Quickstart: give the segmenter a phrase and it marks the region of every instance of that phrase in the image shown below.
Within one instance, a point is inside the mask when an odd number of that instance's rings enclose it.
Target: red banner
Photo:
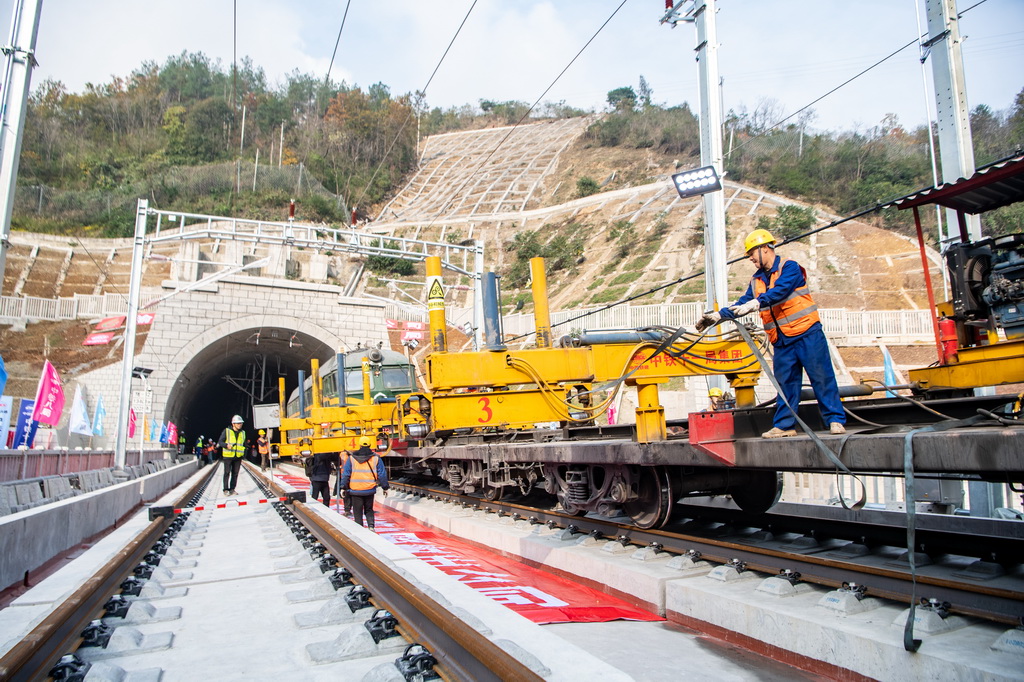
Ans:
[[[390,330],[399,328],[399,324],[398,320],[390,319],[385,319],[386,328]]]
[[[138,313],[136,319],[136,323],[139,325],[150,325],[155,319],[155,313]]]
[[[55,425],[59,423],[64,406],[65,400],[62,384],[59,374],[55,368],[49,361],[45,361],[36,396],[32,419],[46,424]]]
[[[83,341],[82,346],[105,345],[111,342],[115,336],[115,332],[98,332],[89,334]]]
[[[392,509],[383,506],[375,504],[376,528],[378,535],[407,550],[424,561],[538,624],[565,622],[605,622],[615,620],[660,621],[664,619],[615,597],[482,548],[478,548],[446,534],[439,533]],[[278,476],[296,488],[305,489],[310,485],[306,479],[296,476]],[[340,500],[332,499],[332,509],[342,511]]]
[[[428,325],[424,322],[406,321],[403,324],[405,330],[423,331],[427,329]]]
[[[117,316],[115,317],[110,317],[102,319],[96,324],[95,329],[97,331],[109,331],[118,329],[124,326],[126,320],[126,316]]]
[[[423,340],[425,335],[424,332],[418,331],[403,331],[401,334],[401,341],[413,340]]]

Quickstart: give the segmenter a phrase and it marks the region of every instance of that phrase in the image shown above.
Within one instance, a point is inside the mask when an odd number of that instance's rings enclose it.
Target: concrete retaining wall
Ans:
[[[196,462],[191,460],[152,474],[39,507],[18,512],[0,518],[0,590],[24,581],[26,573],[37,569],[61,553],[108,529],[133,509],[143,503],[152,501],[196,471]]]

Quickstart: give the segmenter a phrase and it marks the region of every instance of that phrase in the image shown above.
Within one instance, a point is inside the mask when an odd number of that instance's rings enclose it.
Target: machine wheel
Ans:
[[[488,501],[496,501],[501,499],[505,493],[506,487],[504,486],[496,486],[486,485],[482,491],[482,498]]]
[[[673,504],[672,488],[669,477],[663,467],[642,467],[639,475],[638,486],[638,497],[621,505],[624,513],[629,516],[635,525],[642,529],[660,528],[667,522],[671,515]]]
[[[767,511],[777,503],[781,496],[783,489],[783,479],[780,473],[775,471],[758,470],[745,472],[749,475],[746,482],[735,487],[730,487],[729,493],[734,501],[743,511],[754,514],[761,514]]]

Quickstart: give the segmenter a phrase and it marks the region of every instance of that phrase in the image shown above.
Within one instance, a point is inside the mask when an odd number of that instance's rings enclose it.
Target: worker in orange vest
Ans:
[[[382,460],[371,448],[373,440],[369,435],[359,436],[359,449],[349,457],[344,466],[341,478],[341,489],[349,491],[353,520],[362,526],[365,513],[367,529],[374,530],[375,524],[373,501],[376,490],[380,487],[386,497],[389,486],[386,470]]]
[[[845,433],[845,416],[827,344],[815,303],[809,292],[805,269],[795,261],[781,258],[775,254],[775,238],[765,229],[756,229],[747,235],[744,246],[748,258],[757,269],[745,294],[732,305],[717,311],[708,311],[696,325],[698,332],[718,324],[724,319],[736,319],[759,310],[765,331],[774,347],[773,370],[787,402],[795,408],[799,405],[804,370],[809,377],[824,423],[829,425],[830,432],[837,435]],[[762,434],[762,438],[783,438],[797,435],[795,414],[778,398],[772,429]]]

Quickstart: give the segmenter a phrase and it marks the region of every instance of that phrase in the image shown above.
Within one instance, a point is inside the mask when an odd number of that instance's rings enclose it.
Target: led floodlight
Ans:
[[[675,174],[672,178],[680,197],[685,198],[695,196],[722,189],[722,185],[719,177],[713,166],[708,166]]]

